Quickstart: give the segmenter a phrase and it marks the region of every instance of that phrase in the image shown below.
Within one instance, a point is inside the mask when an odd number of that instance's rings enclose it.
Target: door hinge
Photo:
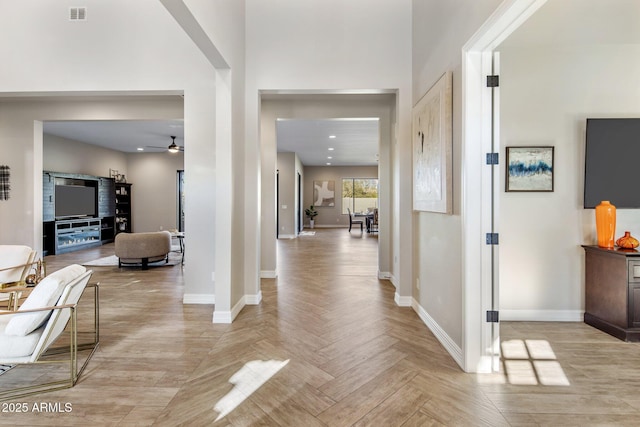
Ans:
[[[499,163],[499,153],[486,153],[486,164],[489,165],[498,165]]]
[[[489,323],[499,323],[499,312],[495,310],[490,310],[486,312],[486,316],[487,320],[485,320]]]
[[[498,245],[499,243],[499,234],[497,233],[486,233],[486,244],[489,245]]]
[[[487,77],[487,87],[491,88],[495,87],[499,87],[499,75],[490,75],[488,76]]]

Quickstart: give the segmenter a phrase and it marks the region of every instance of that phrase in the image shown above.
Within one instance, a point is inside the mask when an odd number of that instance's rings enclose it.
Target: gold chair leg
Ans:
[[[16,291],[14,292],[9,293],[9,296],[7,306],[8,304],[7,309],[10,311],[17,311],[18,307],[19,300],[22,294],[22,292],[20,291]]]

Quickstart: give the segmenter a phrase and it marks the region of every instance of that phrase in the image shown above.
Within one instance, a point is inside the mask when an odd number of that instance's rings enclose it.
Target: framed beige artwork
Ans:
[[[446,72],[428,91],[413,108],[412,127],[413,171],[413,209],[417,211],[425,211],[452,214],[452,72]]]
[[[312,204],[316,207],[331,207],[335,206],[335,182],[332,180],[325,180],[321,181],[313,181],[314,189],[313,197],[314,203]]]

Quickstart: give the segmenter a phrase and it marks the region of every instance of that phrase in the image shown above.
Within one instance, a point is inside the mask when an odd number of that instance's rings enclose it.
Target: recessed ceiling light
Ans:
[[[144,148],[140,147],[139,148],[138,146],[137,151],[144,151]]]
[[[332,156],[328,156],[327,159],[332,159]]]
[[[331,163],[329,162],[327,162],[326,165],[331,165]]]
[[[330,140],[331,139],[335,139],[336,137],[336,135],[329,135]]]
[[[335,149],[333,147],[329,147],[328,149],[329,151],[333,151]]]

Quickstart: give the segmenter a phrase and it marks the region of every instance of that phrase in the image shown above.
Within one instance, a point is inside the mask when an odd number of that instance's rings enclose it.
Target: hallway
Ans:
[[[70,413],[2,413],[0,425],[50,425],[141,426],[145,425],[316,426],[559,425],[636,425],[640,413],[638,344],[624,343],[581,323],[502,323],[509,376],[464,374],[411,308],[399,307],[394,303],[394,286],[376,278],[377,236],[339,229],[316,229],[314,235],[278,241],[279,278],[262,280],[263,302],[258,306],[246,306],[232,325],[211,324],[212,305],[182,305],[182,270],[179,266],[150,268],[147,272],[134,268],[94,267],[94,280],[101,282],[101,346],[78,384],[72,389],[38,395],[24,402],[70,402],[73,408]],[[46,258],[49,273],[75,261],[80,263],[113,253],[112,243],[98,248]]]

